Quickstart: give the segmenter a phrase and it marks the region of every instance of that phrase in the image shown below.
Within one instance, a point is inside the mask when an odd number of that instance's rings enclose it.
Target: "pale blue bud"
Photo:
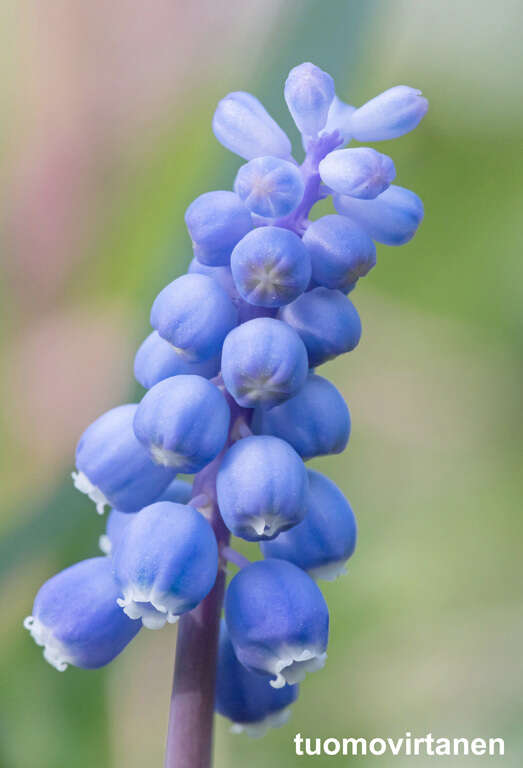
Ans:
[[[212,125],[215,136],[221,144],[231,151],[248,160],[257,157],[268,155],[285,158],[290,156],[292,149],[290,141],[286,135],[265,109],[258,99],[246,92],[232,92],[220,101],[215,112]]]
[[[359,108],[353,113],[350,124],[353,137],[357,140],[363,142],[371,142],[396,138],[405,134],[417,127],[417,126],[428,110],[428,100],[421,95],[421,91],[404,85],[400,85],[391,88],[375,97]]]
[[[370,148],[363,147],[335,150],[327,155],[319,164],[319,171],[322,181],[335,192],[363,199],[372,199],[383,192],[391,183],[394,179],[396,174],[393,162],[389,156],[377,152]]]
[[[359,200],[353,197],[338,195],[334,195],[334,204],[337,211],[351,220],[364,230],[371,238],[387,245],[398,246],[407,242],[412,239],[424,216],[424,210],[422,201],[413,191],[394,185],[373,200]]]
[[[289,110],[300,132],[307,136],[315,136],[324,128],[327,121],[329,109],[335,94],[334,81],[330,75],[311,63],[307,62],[295,67],[291,70],[287,78],[284,89],[284,96]]]
[[[238,326],[225,339],[222,354],[222,375],[226,388],[240,406],[251,409],[257,405],[268,408],[280,403],[296,394],[305,381],[308,371],[307,351],[297,332],[285,323],[273,318],[263,317],[250,320]]]
[[[233,251],[231,258],[231,268],[236,287],[242,298],[253,305],[265,307],[278,307],[291,302],[306,289],[311,277],[311,264],[308,252],[299,236],[290,230],[275,226],[264,226],[249,232],[238,244]]]
[[[304,190],[304,183],[300,171],[296,165],[283,159],[269,156],[254,159],[240,168],[236,177],[234,187],[235,191],[250,211],[264,218],[275,218],[287,216],[296,208],[302,198]]]

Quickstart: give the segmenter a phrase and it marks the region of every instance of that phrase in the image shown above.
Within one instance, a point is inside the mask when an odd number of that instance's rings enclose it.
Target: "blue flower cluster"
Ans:
[[[308,62],[292,69],[285,84],[284,98],[301,136],[306,157],[300,166],[292,156],[291,141],[254,96],[241,92],[231,93],[218,104],[212,124],[217,140],[246,161],[238,170],[233,191],[206,191],[187,208],[185,220],[195,254],[187,273],[164,287],[153,303],[150,319],[153,330],[135,354],[135,377],[147,391],[139,404],[119,405],[89,425],[77,445],[74,484],[94,501],[99,512],[112,507],[100,545],[105,555],[75,564],[46,582],[36,596],[33,613],[25,623],[49,662],[61,670],[70,664],[87,669],[109,663],[143,626],[154,630],[194,609],[211,592],[219,570],[227,560],[240,562],[229,546],[230,534],[259,544],[264,559],[242,565],[228,586],[219,643],[216,709],[253,735],[282,722],[304,676],[325,664],[329,629],[329,613],[316,579],[332,579],[341,574],[356,545],[356,521],[349,503],[331,480],[304,465],[309,458],[343,452],[350,436],[350,415],[341,393],[314,369],[357,346],[361,335],[360,316],[348,295],[376,263],[375,241],[396,246],[412,239],[423,217],[423,204],[413,192],[393,184],[396,173],[392,158],[364,146],[345,148],[350,139],[372,142],[399,137],[416,127],[427,111],[427,102],[416,89],[397,85],[356,109],[337,98],[331,76]],[[308,220],[315,203],[331,194],[336,213]],[[194,487],[176,477],[178,473],[196,474]]]

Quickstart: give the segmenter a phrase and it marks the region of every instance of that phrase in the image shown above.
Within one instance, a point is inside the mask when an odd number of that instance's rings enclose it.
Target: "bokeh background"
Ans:
[[[184,0],[38,1],[3,0],[1,11],[2,238],[1,411],[1,478],[0,765],[4,768],[132,768],[161,765],[176,631],[144,632],[108,669],[89,673],[71,668],[63,675],[48,666],[21,625],[41,581],[77,559],[93,555],[103,524],[89,502],[73,491],[70,479],[75,441],[88,422],[112,405],[140,396],[131,374],[134,351],[147,332],[148,309],[157,290],[187,267],[191,249],[183,224],[184,208],[201,191],[228,187],[241,161],[218,146],[209,127],[216,101],[230,90],[253,90],[296,140],[283,104],[282,84],[290,67],[310,59],[334,75],[339,95],[355,105],[400,82],[422,88],[431,103],[429,114],[416,133],[380,146],[395,159],[400,184],[412,188],[425,200],[426,220],[414,241],[401,249],[379,247],[377,268],[359,284],[354,296],[365,330],[358,350],[324,369],[345,395],[353,414],[353,434],[346,454],[313,463],[336,480],[352,503],[359,520],[360,542],[347,576],[323,589],[333,614],[328,667],[306,681],[289,725],[257,742],[229,735],[226,722],[217,723],[216,766],[301,766],[293,750],[292,736],[399,736],[405,733],[506,738],[505,767],[520,766],[523,756],[523,683],[521,401],[523,326],[522,208],[523,200],[523,102],[521,98],[523,7],[518,0],[439,0],[428,4],[412,0]],[[370,766],[388,764],[387,757],[354,759]]]

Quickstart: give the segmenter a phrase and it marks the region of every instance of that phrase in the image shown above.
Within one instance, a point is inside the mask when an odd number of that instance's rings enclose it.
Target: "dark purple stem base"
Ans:
[[[181,618],[179,623],[173,688],[172,692],[165,764],[165,768],[208,768],[211,764],[213,731],[214,697],[218,632],[225,585],[225,573],[220,570],[213,590],[198,607]]]

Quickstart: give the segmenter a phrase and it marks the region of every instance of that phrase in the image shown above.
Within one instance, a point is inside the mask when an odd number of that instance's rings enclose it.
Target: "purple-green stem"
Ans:
[[[171,699],[165,762],[165,768],[210,768],[212,753],[214,704],[217,649],[220,618],[225,587],[225,569],[220,566],[214,587],[206,598],[193,610],[179,618],[174,677]],[[221,455],[196,476],[194,484],[195,495],[202,493],[208,497],[210,503],[205,512],[215,533],[219,548],[227,545],[230,535],[222,520],[216,501],[216,476],[222,456]]]
[[[245,563],[241,555],[228,548],[230,534],[221,517],[216,500],[216,476],[225,451],[233,441],[249,434],[250,412],[240,408],[224,390],[231,410],[231,424],[228,442],[224,450],[214,461],[196,475],[193,486],[193,500],[207,498],[208,502],[203,511],[214,529],[220,553],[220,566],[215,584],[208,596],[193,610],[179,618],[174,678],[171,698],[165,764],[165,768],[210,768],[212,759],[214,707],[217,651],[220,619],[225,589],[225,559],[229,559],[242,567]],[[290,229],[301,237],[306,229],[309,211],[316,202],[327,194],[323,189],[318,170],[319,161],[342,142],[341,136],[336,132],[308,141],[306,157],[301,167],[305,185],[303,198],[296,210],[286,217],[273,222],[278,226]],[[223,383],[219,375],[213,382],[223,389]]]

